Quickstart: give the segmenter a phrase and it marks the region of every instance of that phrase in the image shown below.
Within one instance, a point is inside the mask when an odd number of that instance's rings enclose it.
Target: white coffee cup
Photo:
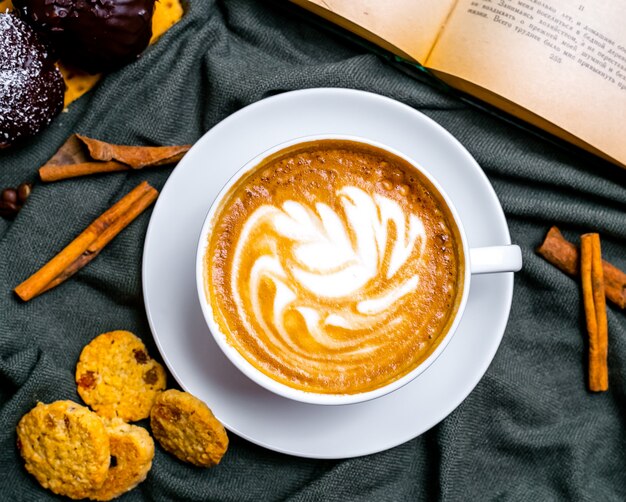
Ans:
[[[296,138],[278,145],[256,156],[235,173],[218,194],[211,206],[205,219],[198,242],[196,257],[196,285],[202,311],[210,331],[217,344],[231,362],[250,379],[270,391],[286,398],[307,403],[323,405],[338,405],[358,403],[379,397],[396,390],[414,379],[433,363],[449,343],[459,324],[465,309],[471,285],[471,276],[478,274],[513,272],[519,271],[522,266],[521,249],[516,245],[509,245],[475,248],[469,248],[466,235],[460,218],[452,201],[433,176],[416,162],[400,152],[381,143],[354,136],[329,134]],[[258,166],[266,158],[282,150],[300,143],[332,139],[352,141],[363,143],[382,149],[405,160],[430,181],[446,203],[458,228],[465,259],[463,290],[456,315],[447,332],[438,345],[428,357],[411,371],[386,385],[373,390],[354,394],[323,394],[296,389],[271,378],[252,365],[231,345],[215,320],[211,303],[207,296],[205,285],[205,257],[210,235],[213,229],[215,214],[225,196],[233,185],[243,176]]]

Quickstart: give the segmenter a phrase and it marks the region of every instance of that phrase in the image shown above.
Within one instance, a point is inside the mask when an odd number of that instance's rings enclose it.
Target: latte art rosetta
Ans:
[[[280,208],[267,205],[260,206],[249,218],[236,245],[232,269],[232,289],[239,312],[250,330],[260,329],[275,344],[287,350],[298,350],[286,325],[286,312],[296,311],[303,317],[309,335],[328,348],[351,346],[360,353],[374,348],[378,342],[368,332],[399,305],[401,299],[415,289],[419,282],[418,268],[426,240],[423,224],[416,215],[406,213],[397,202],[377,194],[369,194],[358,188],[346,185],[337,192],[343,212],[335,211],[321,201],[312,208],[292,200],[286,201]],[[276,291],[271,309],[263,309],[266,301],[260,286],[266,281],[272,283]],[[241,278],[242,259],[248,260],[255,255],[249,276]],[[351,336],[346,342],[344,333],[338,333],[333,327],[352,331],[362,336]]]
[[[206,286],[215,320],[229,343],[251,364],[275,380],[305,391],[328,393],[358,393],[379,387],[412,370],[432,352],[445,332],[458,305],[458,284],[462,271],[457,235],[438,199],[410,165],[377,149],[345,141],[318,142],[266,162],[235,184],[220,203],[206,257]]]

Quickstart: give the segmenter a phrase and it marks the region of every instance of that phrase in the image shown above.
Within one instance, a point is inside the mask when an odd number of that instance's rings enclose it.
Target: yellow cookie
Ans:
[[[76,499],[85,498],[93,489],[102,485],[106,478],[110,462],[109,438],[101,418],[87,408],[71,401],[57,401],[50,404],[38,403],[36,407],[22,417],[17,427],[18,448],[25,461],[25,467],[39,482],[43,487],[48,488],[57,494]]]
[[[162,365],[150,358],[142,341],[129,331],[114,331],[101,334],[84,347],[79,359],[76,370],[76,379],[79,396],[98,414],[107,418],[119,417],[127,421],[137,421],[148,417],[156,396],[166,386],[166,375]]]
[[[190,394],[174,390],[167,390],[159,395],[151,411],[150,424],[154,436],[163,448],[182,460],[203,467],[209,467],[218,464],[228,448],[228,437],[223,426],[213,415],[207,405]]]
[[[141,427],[130,425],[118,418],[109,420],[104,419],[110,442],[111,465],[103,485],[89,494],[89,498],[98,501],[106,501],[111,500],[134,488],[146,478],[151,467],[154,454],[154,443],[148,432]]]

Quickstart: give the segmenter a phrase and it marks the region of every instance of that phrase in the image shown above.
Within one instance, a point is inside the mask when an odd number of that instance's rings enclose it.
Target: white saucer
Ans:
[[[466,398],[487,370],[500,343],[508,318],[513,292],[513,273],[474,276],[466,311],[455,335],[440,357],[414,381],[385,397],[359,404],[340,406],[309,405],[278,397],[252,382],[235,368],[212,340],[201,311],[195,287],[195,251],[202,223],[212,201],[229,177],[251,158],[277,144],[299,136],[334,133],[367,137],[403,152],[432,173],[455,202],[472,247],[511,243],[503,211],[489,182],[473,158],[447,131],[419,112],[403,104],[375,94],[345,89],[313,89],[285,93],[257,102],[233,114],[205,134],[172,172],[155,206],[146,236],[143,261],[143,285],[146,311],[155,340],[170,371],[184,389],[206,402],[226,428],[254,443],[276,451],[310,458],[342,458],[371,454],[401,444],[425,432],[446,417]]]

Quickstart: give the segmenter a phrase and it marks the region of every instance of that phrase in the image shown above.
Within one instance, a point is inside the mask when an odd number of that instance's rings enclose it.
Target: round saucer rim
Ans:
[[[193,151],[200,149],[202,144],[214,133],[249,111],[253,107],[269,106],[276,100],[297,98],[304,94],[328,94],[343,93],[364,95],[370,99],[382,100],[388,105],[407,109],[420,119],[444,133],[449,143],[474,167],[475,173],[483,182],[483,189],[487,190],[495,200],[500,211],[495,215],[500,219],[499,232],[504,232],[506,240],[500,244],[510,244],[510,237],[505,217],[494,190],[483,171],[463,146],[444,128],[420,112],[406,105],[386,97],[364,91],[332,88],[320,88],[287,92],[251,104],[228,117],[204,134],[195,144],[185,158],[190,158]],[[513,284],[513,274],[509,273],[503,287],[508,298],[505,309],[500,314],[498,324],[491,329],[498,334],[496,343],[492,344],[490,352],[481,365],[477,367],[481,376],[464,391],[462,399],[432,420],[416,434],[412,431],[381,448],[365,449],[358,453],[305,454],[295,449],[278,447],[249,435],[228,423],[227,428],[238,435],[254,443],[275,451],[305,458],[333,459],[350,458],[376,453],[399,445],[422,434],[440,422],[462,403],[477,385],[490,365],[501,342],[512,304]],[[151,230],[156,223],[151,217],[144,246],[144,257],[142,267],[142,285],[144,289],[144,302],[149,324],[158,348],[173,376],[183,388],[188,390],[166,353],[160,339],[156,334],[156,327],[150,310],[148,296],[146,289],[146,259],[148,247],[151,242]],[[172,174],[164,186],[162,192],[176,179],[186,164],[184,158],[178,167]],[[153,212],[154,215],[160,205],[158,200]],[[322,405],[309,405],[317,407],[326,407]]]

